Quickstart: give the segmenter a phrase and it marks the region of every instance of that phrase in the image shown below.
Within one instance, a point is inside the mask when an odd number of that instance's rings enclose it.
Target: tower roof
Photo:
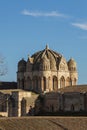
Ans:
[[[26,66],[26,62],[23,57],[18,63],[18,66],[22,65],[20,66]]]
[[[37,52],[32,55],[32,58],[34,58],[34,62],[39,61],[46,55],[46,57],[50,60],[55,59],[53,60],[59,59],[63,56],[62,55],[58,53],[57,52],[50,49],[49,49],[48,45],[45,46],[47,47],[43,50]]]
[[[73,67],[71,66],[76,67],[76,63],[74,59],[72,57],[68,62],[69,67]]]

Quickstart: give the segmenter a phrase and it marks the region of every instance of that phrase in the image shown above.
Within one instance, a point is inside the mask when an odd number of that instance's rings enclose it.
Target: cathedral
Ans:
[[[17,117],[31,115],[37,114],[36,115],[41,112],[51,112],[51,113],[63,111],[61,112],[72,112],[70,111],[78,112],[82,111],[87,112],[87,85],[77,85],[78,77],[77,65],[74,59],[72,58],[67,61],[66,60],[61,54],[56,52],[57,51],[52,50],[46,45],[45,49],[42,50],[35,53],[31,56],[28,56],[27,62],[23,59],[18,62],[17,67],[17,88],[12,84],[14,83],[9,84],[7,83],[1,84],[2,88],[4,84],[4,88],[0,90],[0,116],[10,117],[19,116]],[[8,84],[8,88],[7,89],[6,84]]]
[[[72,58],[68,61],[60,54],[48,48],[47,44],[46,46],[47,47],[43,50],[37,52],[30,57],[30,55],[26,61],[23,59],[18,62],[17,80],[18,86],[19,89],[30,90],[31,90],[38,93],[54,91],[56,91],[61,88],[65,88],[64,87],[76,85],[78,79],[77,66],[75,60]]]

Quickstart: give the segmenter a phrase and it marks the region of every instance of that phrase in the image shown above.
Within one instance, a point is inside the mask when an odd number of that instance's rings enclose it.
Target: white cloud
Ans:
[[[60,13],[56,12],[58,11],[45,12],[36,12],[38,11],[33,12],[28,10],[24,10],[21,12],[24,16],[25,15],[36,17],[42,17],[40,16],[47,17],[66,17],[64,14]]]
[[[79,28],[83,30],[87,30],[87,22],[86,24],[84,23],[72,23],[72,25]]]

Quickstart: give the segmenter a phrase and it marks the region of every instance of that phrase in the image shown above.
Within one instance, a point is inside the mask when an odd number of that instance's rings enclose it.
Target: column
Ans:
[[[41,87],[42,93],[44,91],[43,84],[43,77],[41,77]]]
[[[48,82],[48,78],[46,78],[46,91],[49,91]]]
[[[58,89],[60,89],[60,79],[58,79]]]

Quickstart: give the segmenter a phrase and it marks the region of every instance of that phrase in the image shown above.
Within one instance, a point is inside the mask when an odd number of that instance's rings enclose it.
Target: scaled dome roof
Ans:
[[[35,66],[37,67],[33,67],[39,69],[39,66],[42,60],[43,62],[45,58],[47,61],[47,62],[50,61],[50,69],[56,69],[58,63],[59,63],[62,56],[62,55],[48,48],[47,44],[46,47],[44,50],[40,51],[37,52],[32,55],[31,57],[33,60],[34,66]]]
[[[37,52],[32,55],[31,57],[34,58],[34,62],[39,61],[39,60],[44,58],[45,54],[46,55],[48,59],[52,59],[51,58],[56,60],[57,58],[61,58],[62,56],[62,55],[48,48],[47,44],[46,47],[44,50],[40,51]]]

